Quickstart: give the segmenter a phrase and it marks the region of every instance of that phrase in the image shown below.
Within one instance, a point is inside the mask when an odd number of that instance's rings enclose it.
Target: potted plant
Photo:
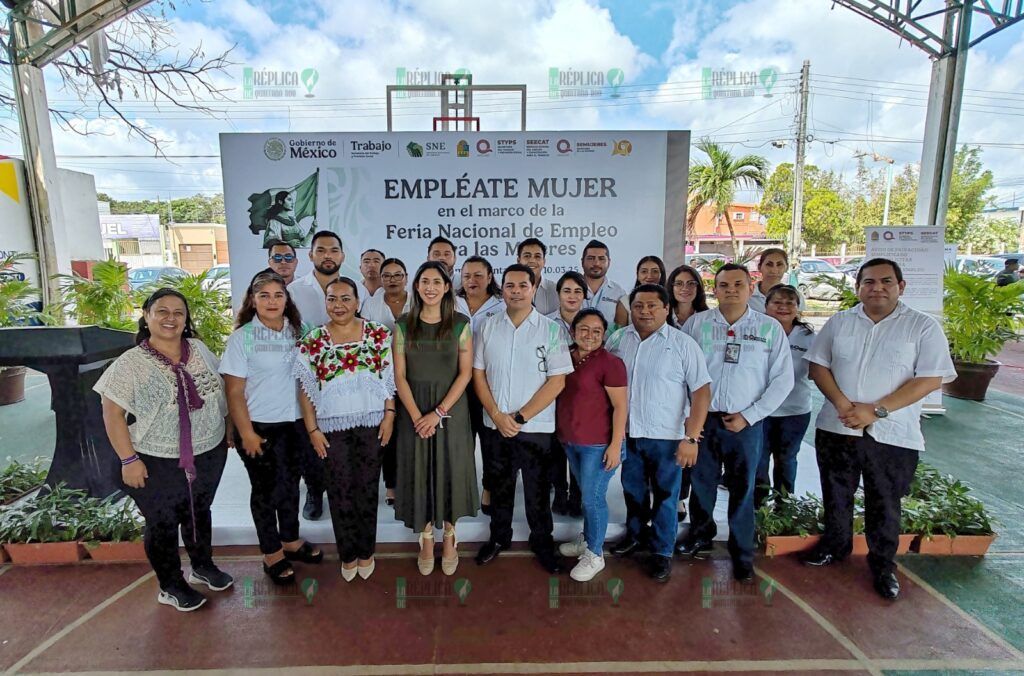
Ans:
[[[49,564],[76,563],[84,557],[79,539],[81,534],[77,504],[86,497],[85,491],[69,489],[61,484],[48,492],[6,507],[0,513],[0,541],[15,564]]]
[[[57,275],[60,281],[62,294],[60,309],[72,315],[79,325],[93,325],[107,328],[132,331],[137,328],[135,316],[134,295],[129,286],[127,265],[111,259],[97,263],[92,268],[92,280],[77,274],[69,275]]]
[[[126,498],[115,501],[112,496],[104,499],[90,498],[84,510],[85,515],[82,527],[85,547],[91,559],[106,562],[127,562],[146,561],[146,555],[143,542],[144,523],[133,500]]]
[[[39,313],[32,307],[31,303],[40,299],[40,290],[26,281],[24,275],[14,269],[17,264],[36,259],[34,254],[14,252],[0,257],[0,328],[21,325],[38,317]],[[26,368],[22,366],[0,366],[0,406],[19,402],[24,400]]]
[[[44,457],[38,457],[28,462],[21,462],[8,458],[8,464],[0,473],[0,505],[10,504],[41,485],[45,480],[48,470],[49,459]]]
[[[206,278],[205,274],[180,276],[165,276],[140,291],[138,301],[140,306],[146,297],[159,288],[166,287],[175,289],[186,298],[195,329],[201,339],[208,348],[218,356],[222,353],[232,329],[231,300],[229,293],[222,287],[217,285],[203,285]]]
[[[917,551],[922,554],[959,555],[985,555],[995,537],[992,520],[983,503],[970,495],[970,488],[961,482],[949,476],[940,478],[941,484],[933,489],[930,498],[922,503],[922,509],[917,524],[921,537],[917,544]]]
[[[1023,326],[1020,316],[1024,311],[1024,279],[1005,286],[997,286],[993,280],[974,276],[948,268],[945,274],[945,293],[943,303],[943,323],[957,375],[954,381],[943,385],[943,392],[954,397],[977,401],[984,400],[988,385],[1001,365],[992,358],[998,355],[1007,341],[1018,339],[1018,333]]]
[[[758,509],[755,515],[756,531],[759,541],[764,545],[766,556],[774,556],[810,550],[817,545],[824,527],[823,522],[824,509],[821,500],[818,496],[808,494],[801,498],[783,491],[773,493],[770,499]]]

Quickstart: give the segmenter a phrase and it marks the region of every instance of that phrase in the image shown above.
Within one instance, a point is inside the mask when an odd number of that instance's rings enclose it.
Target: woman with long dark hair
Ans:
[[[391,332],[386,326],[359,318],[358,283],[347,277],[340,277],[327,285],[325,301],[329,322],[308,332],[300,342],[292,370],[301,385],[300,404],[307,433],[318,456],[326,461],[330,512],[344,580],[349,583],[357,576],[368,579],[375,570],[374,553],[376,542],[378,493],[383,451],[392,437],[396,409],[394,399],[395,390]]]
[[[634,289],[643,284],[656,284],[664,287],[666,283],[666,268],[662,259],[655,255],[648,255],[641,258],[637,263]],[[620,304],[626,311],[627,319],[630,315],[630,309],[628,306],[628,294],[620,300]]]
[[[764,503],[772,489],[793,494],[797,470],[797,456],[810,421],[811,403],[811,389],[808,374],[809,363],[804,357],[813,345],[815,334],[812,326],[801,319],[799,306],[801,298],[797,289],[789,285],[775,285],[767,294],[766,310],[768,315],[779,321],[786,333],[793,358],[794,386],[790,394],[780,407],[764,420],[764,442],[756,476],[755,491],[755,504],[759,506]],[[773,467],[770,479],[769,466],[770,459]]]
[[[299,456],[308,443],[302,423],[297,390],[291,372],[290,356],[304,332],[298,309],[290,298],[283,278],[276,273],[264,271],[255,276],[248,287],[236,320],[236,329],[228,339],[220,368],[235,429],[235,445],[251,481],[250,506],[263,558],[263,570],[276,585],[294,584],[295,577],[291,562],[321,563],[323,551],[299,538]]]
[[[420,574],[429,575],[434,567],[434,528],[443,525],[442,572],[453,575],[459,563],[455,525],[459,517],[475,515],[479,506],[476,481],[475,452],[465,391],[472,377],[472,331],[469,317],[456,312],[451,282],[443,265],[437,262],[427,262],[420,266],[413,280],[413,300],[410,312],[398,321],[395,338],[395,367],[397,391],[403,406],[398,420],[398,488],[396,492],[396,516],[419,535],[420,554],[417,561]]]
[[[784,278],[788,276],[789,262],[788,254],[781,248],[772,247],[762,250],[758,258],[758,268],[761,278],[755,286],[748,303],[749,308],[762,313],[767,313],[766,308],[767,293],[776,286],[784,283]],[[803,311],[805,304],[802,294],[797,290],[799,302],[798,309]]]
[[[102,396],[104,426],[122,465],[122,483],[125,491],[135,500],[145,520],[144,547],[161,589],[157,601],[185,612],[204,605],[206,598],[188,584],[203,584],[218,592],[233,585],[232,577],[217,568],[212,559],[212,521],[210,509],[225,465],[227,451],[226,428],[227,407],[217,359],[197,337],[186,299],[180,292],[164,287],[153,293],[143,305],[135,347],[125,352],[108,367],[93,388]],[[182,572],[178,547],[179,531],[192,565],[187,582]]]
[[[672,271],[668,278],[666,287],[670,295],[670,307],[669,324],[680,328],[691,315],[708,310],[706,294],[699,271],[688,265],[680,265]]]
[[[479,327],[487,318],[503,311],[505,308],[501,290],[494,278],[493,267],[486,258],[479,256],[471,256],[464,261],[461,271],[462,287],[455,296],[466,300],[473,332],[477,331]]]

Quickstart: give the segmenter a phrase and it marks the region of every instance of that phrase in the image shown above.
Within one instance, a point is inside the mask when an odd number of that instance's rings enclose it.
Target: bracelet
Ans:
[[[434,412],[439,418],[439,422],[438,424],[440,429],[444,429],[444,420],[452,417],[446,413],[447,412],[439,406],[435,408]]]
[[[140,460],[138,454],[133,454],[129,457],[121,460],[122,466],[126,466],[132,463]]]
[[[311,430],[308,430],[307,432],[310,436],[314,433],[321,430],[320,429],[319,427],[315,427]]]

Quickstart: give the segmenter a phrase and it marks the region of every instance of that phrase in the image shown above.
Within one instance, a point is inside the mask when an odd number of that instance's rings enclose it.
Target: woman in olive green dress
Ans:
[[[472,334],[469,317],[455,311],[452,285],[445,268],[436,261],[421,265],[414,278],[410,311],[397,321],[394,342],[395,373],[397,390],[402,406],[398,422],[396,517],[419,534],[420,553],[417,564],[422,575],[429,575],[434,569],[434,527],[444,523],[442,569],[445,575],[453,575],[459,563],[454,525],[460,517],[474,515],[479,507],[474,446],[465,391],[472,377]]]

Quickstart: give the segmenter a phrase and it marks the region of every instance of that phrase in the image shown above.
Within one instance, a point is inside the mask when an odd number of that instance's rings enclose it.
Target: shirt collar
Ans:
[[[669,332],[672,328],[667,322],[659,329],[647,337],[649,338],[655,336],[667,337]],[[626,329],[627,335],[631,335],[641,342],[643,340],[640,336],[634,325],[631,322]]]
[[[534,325],[538,323],[541,316],[539,312],[535,308],[531,308],[531,312],[520,326],[527,324]],[[512,322],[508,312],[507,306],[505,312],[503,313],[504,319],[508,324],[516,328]]]
[[[895,309],[888,316],[877,323],[880,324],[904,314],[909,308],[902,300],[899,300]],[[859,303],[853,308],[853,312],[859,317],[873,324],[875,324],[874,320],[867,316],[862,303]]]
[[[726,320],[718,307],[713,310],[712,318],[715,322],[730,326],[729,322]],[[747,306],[743,315],[735,321],[732,325],[737,325],[744,321],[753,311]]]

